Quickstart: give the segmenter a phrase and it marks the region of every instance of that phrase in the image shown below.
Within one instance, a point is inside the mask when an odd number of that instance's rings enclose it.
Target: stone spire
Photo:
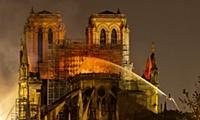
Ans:
[[[155,44],[156,43],[152,42],[151,47],[151,55],[148,57],[145,70],[143,75],[143,79],[144,77],[147,81],[148,80],[154,84],[155,83],[157,83],[158,74],[158,70],[156,62],[155,51]]]
[[[155,44],[152,40],[151,47],[151,52],[154,53],[155,53],[156,47],[155,48]]]
[[[155,84],[157,83],[158,79],[158,70],[156,61],[155,50],[155,44],[153,41],[151,47],[151,53],[152,51],[150,58],[152,63],[151,74],[151,78],[150,78],[152,83]]]
[[[31,9],[31,13],[30,11],[31,14],[35,13],[34,10],[33,6]]]
[[[20,64],[28,65],[28,58],[27,53],[26,40],[22,39],[21,38],[20,52]]]
[[[119,8],[117,10],[117,14],[121,14],[121,12]]]
[[[167,102],[165,100],[164,107],[164,112],[168,111],[167,110]]]

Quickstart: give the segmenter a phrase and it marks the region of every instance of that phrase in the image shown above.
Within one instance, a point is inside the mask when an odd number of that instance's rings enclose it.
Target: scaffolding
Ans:
[[[16,115],[17,113],[16,119],[19,120],[26,120],[26,116],[27,104],[27,99],[18,98],[16,101]]]
[[[70,89],[70,86],[68,82],[68,78],[69,78],[78,74],[79,74],[79,69],[81,64],[83,63],[84,57],[95,57],[107,60],[113,62],[117,64],[121,64],[122,53],[121,52],[122,46],[120,45],[112,46],[112,48],[108,45],[103,48],[103,49],[98,45],[89,45],[78,42],[71,42],[71,40],[68,40],[68,41],[62,44],[54,44],[53,46],[49,46],[48,53],[47,61],[40,65],[40,73],[41,79],[47,80],[47,105],[49,105],[56,101],[58,99],[66,92]]]
[[[32,74],[32,73],[28,73],[26,80],[27,89],[27,93],[23,95],[25,95],[25,97],[21,96],[16,100],[16,119],[21,120],[25,120],[30,118],[33,119],[38,119],[40,110],[41,108],[41,115],[45,110],[46,106],[52,105],[53,104],[65,94],[69,92],[72,88],[70,81],[70,78],[74,76],[79,75],[80,73],[79,69],[84,60],[84,57],[93,57],[103,59],[112,62],[116,64],[121,65],[123,64],[123,54],[122,49],[124,48],[121,44],[115,46],[107,45],[102,48],[102,46],[98,45],[90,45],[78,42],[71,42],[71,40],[67,40],[66,42],[62,43],[55,43],[51,46],[48,46],[47,57],[42,63],[38,63],[38,72],[33,75]],[[42,101],[40,106],[40,104],[35,104],[35,100],[29,99],[29,84],[32,84],[30,83],[37,84],[42,84],[42,90],[40,91],[35,91],[41,93],[41,98],[40,98],[43,102]],[[46,96],[46,99],[43,99],[44,96]],[[20,81],[19,79],[19,83],[21,84]]]
[[[123,48],[122,45],[110,46],[108,45],[103,48],[103,49],[98,45],[89,45],[81,43],[75,42],[73,43],[66,43],[62,45],[55,45],[48,49],[48,55],[47,60],[40,64],[39,63],[39,68],[40,78],[42,79],[53,80],[57,79],[58,80],[65,80],[69,77],[73,76],[74,75],[78,72],[78,69],[83,61],[83,57],[94,57],[106,60],[119,65],[122,65],[123,61],[122,60],[123,56],[122,49]]]

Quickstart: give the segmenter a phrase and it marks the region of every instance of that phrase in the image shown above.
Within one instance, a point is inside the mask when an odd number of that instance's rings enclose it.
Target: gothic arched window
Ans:
[[[111,35],[111,45],[116,45],[117,43],[117,33],[115,29],[113,29]]]
[[[42,62],[42,58],[43,54],[42,55],[43,49],[43,33],[42,28],[39,28],[38,33],[38,62]]]
[[[53,32],[51,28],[48,30],[48,45],[50,49],[52,47],[53,39]]]
[[[100,46],[102,47],[106,45],[106,31],[103,29],[102,28],[100,35]]]

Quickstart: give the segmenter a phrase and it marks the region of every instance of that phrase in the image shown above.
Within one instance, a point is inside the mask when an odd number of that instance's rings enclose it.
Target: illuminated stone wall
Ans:
[[[111,46],[114,44],[112,43],[113,37],[112,39],[113,35],[112,34],[113,30],[116,31],[116,37],[115,37],[117,40],[116,44],[124,46],[122,48],[123,64],[122,64],[123,66],[128,68],[130,63],[130,57],[129,38],[129,29],[127,24],[127,20],[124,14],[120,13],[119,11],[116,13],[108,11],[105,11],[100,13],[91,15],[89,20],[89,24],[86,30],[87,43],[90,44],[94,44],[102,46],[101,45],[101,38],[102,30],[104,31],[105,29],[105,38],[106,46]]]
[[[30,69],[30,71],[35,72],[37,71],[38,63],[38,41],[39,37],[38,39],[39,30],[41,29],[42,35],[41,34],[42,40],[42,50],[39,52],[42,52],[42,58],[41,62],[44,61],[46,61],[48,58],[48,53],[47,55],[48,49],[48,48],[52,47],[53,44],[59,44],[63,43],[64,38],[65,34],[65,27],[62,21],[61,15],[58,13],[54,13],[46,11],[42,11],[36,13],[32,12],[30,16],[28,18],[24,28],[24,36],[26,40],[27,44],[28,52],[28,57]],[[51,45],[49,44],[48,39],[49,41],[49,37],[48,33],[50,29],[52,30],[52,45]]]

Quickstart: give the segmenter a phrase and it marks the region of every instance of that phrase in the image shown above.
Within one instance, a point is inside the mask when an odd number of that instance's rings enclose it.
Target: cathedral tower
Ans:
[[[47,66],[47,63],[49,55],[49,50],[54,48],[54,46],[60,44],[58,45],[63,44],[64,38],[64,33],[65,31],[64,26],[62,22],[61,15],[57,13],[52,13],[47,11],[43,11],[35,13],[32,9],[31,14],[28,18],[24,28],[24,39],[21,40],[20,57],[20,63],[19,86],[19,97],[17,100],[17,105],[18,119],[23,120],[32,118],[39,119],[40,119],[41,115],[41,102],[43,98],[42,95],[41,90],[43,89],[42,84],[43,81],[41,80],[40,73],[39,69],[42,67]]]
[[[62,22],[61,15],[58,13],[54,13],[47,11],[43,11],[35,13],[33,10],[28,18],[24,28],[24,32],[25,40],[27,41],[28,53],[28,58],[30,65],[30,71],[32,72],[36,72],[38,67],[37,66],[41,64],[46,62],[48,55],[48,49],[53,47],[56,44],[62,44],[64,40],[64,36],[65,30],[64,24]]]
[[[96,14],[91,15],[89,19],[89,24],[86,30],[87,42],[87,44],[92,45],[99,45],[102,49],[106,47],[112,47],[117,45],[121,45],[123,50],[122,55],[123,56],[122,65],[125,67],[129,66],[130,62],[129,53],[130,55],[129,48],[129,29],[127,24],[127,20],[124,14],[120,13],[119,9],[117,12],[106,11]]]

